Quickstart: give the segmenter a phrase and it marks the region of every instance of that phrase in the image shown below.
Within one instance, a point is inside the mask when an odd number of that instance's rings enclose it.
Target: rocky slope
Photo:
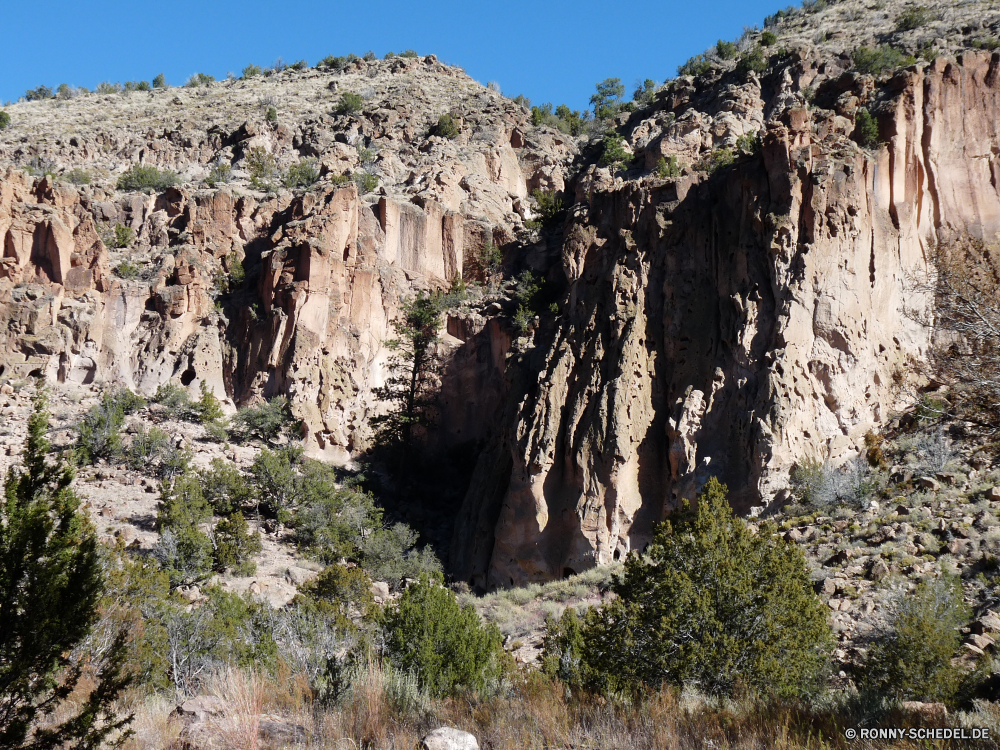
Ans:
[[[599,166],[601,127],[579,140],[531,122],[530,112],[432,57],[353,62],[343,73],[310,69],[191,87],[11,105],[12,126],[0,132],[1,306],[0,376],[84,385],[119,382],[147,394],[171,380],[197,391],[203,381],[232,407],[279,393],[289,395],[311,451],[343,463],[367,450],[388,355],[384,344],[402,299],[420,289],[445,288],[456,275],[479,279],[478,256],[489,243],[503,247],[508,273],[532,268],[556,302],[522,332],[511,323],[512,304],[499,294],[449,316],[439,353],[444,361],[435,445],[484,445],[456,526],[449,564],[457,578],[488,588],[558,578],[613,561],[648,542],[654,524],[714,473],[726,481],[741,512],[756,513],[784,498],[789,469],[805,458],[845,460],[903,404],[902,387],[918,380],[929,332],[914,320],[930,303],[913,291],[913,280],[928,272],[930,247],[965,233],[992,242],[1000,231],[999,54],[988,50],[1000,27],[1000,15],[989,3],[933,4],[915,28],[899,29],[905,3],[883,3],[873,9],[851,0],[793,12],[772,26],[773,44],[750,31],[735,45],[744,59],[712,60],[699,77],[681,76],[611,123],[635,158],[624,170]],[[302,158],[316,159],[324,177],[308,190],[253,190],[248,157],[260,147],[284,170]],[[116,178],[137,162],[177,170],[182,185],[153,194],[116,191]],[[852,51],[881,43],[924,58],[872,75],[853,69]],[[564,191],[566,213],[539,233],[529,191]],[[880,144],[865,143],[857,117],[862,107],[876,117]],[[460,131],[454,140],[432,134],[440,114],[452,114]],[[379,188],[365,195],[339,175],[377,175]],[[211,188],[203,182],[220,162],[232,168],[232,183]],[[363,96],[361,113],[335,114],[346,92]],[[133,230],[135,241],[115,250],[110,232],[117,224]],[[65,179],[74,168],[88,171],[92,185],[75,187]],[[237,261],[249,274],[242,285],[232,275]]]

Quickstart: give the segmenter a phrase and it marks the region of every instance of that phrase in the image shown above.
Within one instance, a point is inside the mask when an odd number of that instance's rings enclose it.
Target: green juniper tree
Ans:
[[[117,736],[120,741],[132,717],[116,717],[111,706],[131,681],[124,669],[126,653],[124,633],[120,633],[97,663],[96,686],[75,714],[58,724],[38,730],[39,719],[67,710],[66,699],[76,690],[83,674],[83,663],[70,657],[73,650],[85,639],[96,621],[98,602],[105,586],[94,529],[80,509],[80,501],[72,489],[74,469],[62,460],[48,461],[50,446],[45,434],[49,425],[45,394],[40,388],[28,426],[23,469],[11,468],[0,501],[0,747],[39,750],[61,747],[67,742],[78,748],[95,748]]]
[[[433,347],[439,340],[438,331],[441,325],[441,302],[439,296],[419,292],[414,298],[404,301],[401,315],[393,324],[398,338],[386,342],[386,347],[394,353],[389,362],[389,376],[384,385],[375,390],[376,397],[391,405],[390,411],[371,420],[378,440],[383,445],[400,447],[407,452],[411,446],[414,426],[425,425],[429,422],[428,410],[431,404],[429,377],[438,369]]]

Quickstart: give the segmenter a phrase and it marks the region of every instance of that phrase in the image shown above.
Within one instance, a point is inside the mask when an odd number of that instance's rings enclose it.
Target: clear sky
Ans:
[[[0,49],[0,101],[15,99],[40,84],[54,88],[62,82],[92,88],[101,81],[149,80],[162,71],[171,85],[181,85],[195,71],[222,77],[251,63],[268,66],[280,56],[288,63],[305,58],[310,64],[327,55],[398,52],[410,48],[462,67],[479,82],[497,81],[505,95],[525,94],[535,103],[550,101],[585,108],[596,82],[608,77],[621,77],[631,95],[633,81],[650,77],[659,83],[675,74],[676,66],[720,39],[736,39],[745,26],[762,25],[764,16],[783,6],[774,0],[615,1],[513,0],[493,2],[446,0],[398,1],[285,0],[229,2],[209,0],[123,1],[119,0],[2,0],[4,36]]]

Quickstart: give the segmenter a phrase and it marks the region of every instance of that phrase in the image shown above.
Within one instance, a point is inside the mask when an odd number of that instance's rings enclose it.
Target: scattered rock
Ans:
[[[421,741],[420,750],[479,750],[479,744],[474,735],[458,729],[449,727],[441,727],[427,734]]]
[[[883,560],[879,559],[872,566],[869,573],[870,580],[877,582],[885,578],[889,574],[890,569],[887,563]]]
[[[940,483],[935,479],[928,476],[921,476],[918,480],[918,486],[922,489],[936,491],[940,489]]]
[[[210,718],[222,715],[227,711],[227,705],[220,697],[209,695],[199,695],[180,704],[175,708],[174,714],[187,721],[202,722],[206,721]]]
[[[947,718],[948,714],[946,706],[942,703],[927,703],[916,701],[905,701],[900,705],[904,711],[918,717],[922,720],[928,722],[940,722]]]
[[[992,502],[1000,501],[1000,486],[994,486],[987,491],[985,495],[986,499]]]

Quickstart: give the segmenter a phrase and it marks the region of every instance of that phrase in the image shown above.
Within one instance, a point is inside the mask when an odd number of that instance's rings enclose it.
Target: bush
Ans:
[[[164,430],[154,427],[147,430],[144,425],[140,425],[138,431],[133,435],[126,452],[126,462],[131,469],[139,471],[149,469],[159,460],[168,453],[173,444],[169,436]]]
[[[542,644],[541,671],[549,677],[558,679],[573,691],[582,687],[583,675],[583,653],[584,647],[583,622],[573,607],[567,607],[558,621],[551,614],[546,616],[545,633]]]
[[[259,65],[251,64],[243,68],[241,76],[243,80],[260,76],[263,74],[263,70]]]
[[[141,267],[126,260],[119,263],[113,270],[116,275],[124,280],[133,280],[139,278],[141,274]]]
[[[144,406],[144,400],[127,389],[116,390],[103,392],[100,402],[89,410],[77,426],[77,436],[76,451],[78,459],[84,463],[94,463],[99,459],[113,461],[121,457],[122,443],[120,432],[124,424],[125,416]]]
[[[317,63],[317,68],[324,68],[338,72],[341,72],[358,59],[353,53],[346,56],[328,56],[324,58]]]
[[[439,574],[442,567],[430,547],[417,550],[416,545],[418,534],[405,524],[398,523],[387,529],[379,529],[360,541],[359,546],[362,565],[374,578],[385,581],[394,589],[399,588],[405,579],[418,577],[423,574]]]
[[[213,189],[218,185],[227,183],[231,180],[232,169],[229,163],[222,161],[217,161],[213,165],[205,179],[206,184]]]
[[[365,616],[374,610],[375,602],[371,590],[372,581],[361,568],[334,564],[327,567],[314,579],[299,588],[300,596],[325,605],[322,609],[332,609],[335,618],[346,626],[352,608]]]
[[[359,172],[354,175],[353,179],[357,187],[359,194],[364,195],[372,192],[378,187],[379,181],[377,176],[367,172]]]
[[[454,120],[450,114],[441,114],[434,130],[434,134],[440,137],[451,139],[456,138],[459,134],[459,130]]]
[[[382,527],[382,511],[375,506],[372,496],[349,487],[337,487],[333,468],[311,461],[304,464],[304,479],[300,481],[300,505],[293,520],[295,540],[299,549],[327,563],[332,563],[342,558],[360,558],[359,548],[363,540]]]
[[[917,5],[907,8],[897,17],[896,30],[902,32],[913,30],[925,25],[932,20],[932,13],[925,7]]]
[[[256,570],[256,564],[252,559],[263,550],[259,533],[251,533],[247,522],[241,512],[237,511],[217,524],[214,531],[215,541],[214,568],[221,573],[228,569],[236,576],[252,576]]]
[[[299,503],[301,496],[301,491],[297,469],[301,459],[301,448],[288,447],[274,452],[264,447],[255,459],[248,473],[252,490],[252,495],[258,514],[262,508],[265,514],[283,521],[289,517],[289,510]]]
[[[742,56],[736,66],[737,72],[745,76],[752,72],[759,75],[766,71],[768,63],[767,59],[760,47],[756,47]]]
[[[880,145],[879,128],[877,120],[871,114],[867,108],[862,107],[857,110],[855,122],[855,129],[854,134],[858,143],[865,148],[876,148]]]
[[[662,157],[656,162],[655,169],[657,176],[661,179],[675,179],[681,176],[681,169],[678,163],[676,156],[672,155],[667,159]]]
[[[278,122],[278,116],[277,109],[273,105],[269,105],[265,113],[265,119],[268,123],[275,124]]]
[[[564,207],[563,200],[556,191],[543,191],[536,188],[531,194],[537,204],[538,212],[543,223],[549,223],[556,219],[562,212]]]
[[[239,409],[233,421],[232,433],[235,439],[242,441],[257,439],[269,444],[274,441],[292,425],[294,421],[287,398],[280,396],[256,405]]]
[[[712,477],[699,496],[696,511],[685,506],[661,526],[643,556],[629,555],[623,574],[611,584],[618,598],[599,610],[589,611],[584,629],[585,678],[592,687],[602,690],[635,691],[639,685],[651,686],[692,684],[711,695],[731,695],[738,687],[786,696],[808,694],[819,686],[831,638],[825,610],[814,593],[802,551],[778,537],[772,524],[764,523],[755,534],[730,510],[724,486]]]
[[[724,147],[712,151],[710,154],[703,159],[700,166],[711,174],[719,170],[732,165],[735,161],[735,154],[729,147]]]
[[[11,122],[11,117],[6,111],[0,110],[0,130],[3,130],[10,126]]]
[[[198,475],[204,498],[211,506],[214,512],[219,515],[230,515],[249,503],[252,494],[252,490],[239,470],[233,465],[219,458],[214,458],[207,469],[198,471]]]
[[[79,168],[75,168],[63,174],[64,179],[72,184],[79,186],[84,185],[89,185],[91,182],[91,177],[89,173]]]
[[[111,243],[114,248],[121,249],[126,248],[132,244],[135,238],[135,234],[132,229],[119,223],[115,225]]]
[[[618,167],[624,168],[632,161],[633,155],[625,149],[625,139],[614,131],[610,131],[605,134],[602,144],[603,151],[599,161],[600,166],[617,168]]]
[[[192,87],[207,86],[215,81],[214,76],[202,73],[196,73],[189,78],[185,85],[188,87]]]
[[[961,586],[957,580],[937,579],[921,582],[914,591],[898,596],[892,604],[886,629],[874,640],[863,667],[861,685],[876,694],[897,700],[938,701],[951,703],[960,684],[961,672],[951,664],[961,644],[960,628],[970,619],[971,613],[963,600]]]
[[[196,420],[202,423],[215,422],[223,418],[224,414],[221,404],[213,392],[209,390],[207,383],[204,380],[199,384],[201,396],[199,400],[194,407]]]
[[[699,54],[690,58],[683,64],[677,67],[677,72],[678,76],[696,76],[703,75],[710,72],[714,67],[711,61],[706,59],[704,55]]]
[[[762,141],[759,132],[755,132],[749,133],[745,133],[737,138],[736,149],[739,153],[750,156],[756,155],[760,153],[762,149]]]
[[[769,30],[766,30],[761,33],[760,38],[760,44],[763,46],[770,46],[774,45],[777,41],[777,35],[773,32]]]
[[[853,67],[859,72],[875,75],[879,75],[883,72],[915,63],[916,59],[901,52],[887,45],[881,45],[873,49],[863,46],[856,49],[852,54]]]
[[[25,91],[25,99],[30,102],[33,101],[40,101],[55,98],[51,88],[44,86],[40,86],[35,89]]]
[[[197,475],[185,472],[172,481],[165,481],[162,485],[156,523],[161,539],[153,553],[168,573],[173,584],[202,578],[211,571],[213,564],[213,548],[211,540],[199,527],[211,518],[211,510],[203,495]]]
[[[725,60],[735,59],[738,54],[738,49],[736,43],[720,40],[718,40],[716,46],[716,53],[720,59]]]
[[[188,408],[190,404],[190,399],[187,389],[177,384],[168,382],[158,387],[158,388],[152,399],[152,402],[165,407],[169,416],[176,416],[184,410]]]
[[[397,603],[386,611],[384,618],[386,650],[392,662],[402,670],[415,672],[421,688],[436,696],[452,695],[463,689],[476,693],[485,693],[502,675],[505,663],[500,633],[494,624],[484,628],[472,606],[460,607],[454,594],[424,577],[405,591]]]
[[[245,167],[250,177],[250,183],[252,187],[269,192],[274,191],[274,182],[280,175],[274,156],[261,146],[250,148],[245,157]]]
[[[612,118],[617,115],[621,107],[621,101],[625,93],[625,88],[619,78],[608,78],[596,85],[596,93],[590,97],[590,103],[593,107],[594,117],[599,120]]]
[[[152,79],[152,88],[157,89],[166,88],[167,86],[164,74],[160,73]]]
[[[298,162],[290,166],[284,178],[283,182],[286,187],[293,188],[306,188],[318,181],[320,176],[316,159],[302,159]]]
[[[140,191],[147,192],[164,190],[179,184],[180,178],[175,172],[167,170],[162,171],[153,166],[135,165],[119,177],[116,189],[126,191]]]
[[[336,114],[341,115],[351,115],[356,114],[362,111],[364,103],[363,98],[358,94],[349,92],[345,92],[341,97],[336,109]]]

